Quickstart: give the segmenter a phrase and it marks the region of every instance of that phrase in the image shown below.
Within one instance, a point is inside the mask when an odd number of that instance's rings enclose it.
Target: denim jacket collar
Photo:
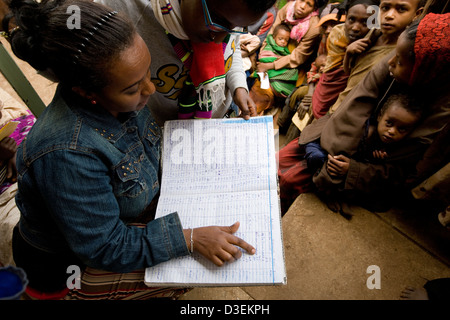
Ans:
[[[69,108],[88,125],[96,130],[101,135],[108,139],[111,143],[115,143],[119,139],[126,129],[127,123],[137,116],[138,112],[135,111],[121,114],[121,120],[116,118],[107,110],[97,105],[90,104],[89,102],[70,90],[63,88],[58,88],[61,92],[62,96],[67,103]]]

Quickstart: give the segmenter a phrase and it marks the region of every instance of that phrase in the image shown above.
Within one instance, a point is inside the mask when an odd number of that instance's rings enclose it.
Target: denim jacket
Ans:
[[[16,199],[21,215],[19,229],[22,236],[28,243],[41,250],[52,253],[73,252],[86,266],[114,272],[127,272],[155,265],[173,258],[189,254],[178,215],[174,213],[150,222],[143,229],[126,225],[139,215],[150,203],[159,190],[158,174],[160,155],[160,129],[156,124],[148,108],[126,114],[121,121],[102,108],[85,104],[69,90],[59,87],[52,102],[35,124],[17,152],[17,162],[19,190]]]

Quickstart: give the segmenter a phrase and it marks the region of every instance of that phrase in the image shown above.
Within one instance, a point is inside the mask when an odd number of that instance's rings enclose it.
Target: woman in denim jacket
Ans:
[[[183,288],[148,288],[143,281],[144,268],[197,251],[219,266],[242,256],[239,247],[253,255],[254,248],[232,234],[240,227],[237,223],[228,227],[211,226],[191,230],[183,228],[176,212],[159,219],[153,219],[152,212],[159,190],[160,132],[146,104],[155,87],[150,78],[151,57],[146,45],[128,19],[104,6],[90,1],[41,1],[12,0],[11,6],[19,28],[9,34],[14,53],[37,69],[52,75],[59,83],[54,99],[37,121],[18,151],[17,162],[19,190],[16,200],[22,215],[14,233],[13,249],[16,265],[25,269],[29,280],[28,297],[40,299],[76,299],[176,297],[185,292]],[[73,266],[81,267],[81,287],[69,291],[67,283]],[[76,26],[76,20],[69,20],[79,12],[81,25]]]

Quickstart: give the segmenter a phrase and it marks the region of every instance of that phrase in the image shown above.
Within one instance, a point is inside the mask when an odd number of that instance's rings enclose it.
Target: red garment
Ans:
[[[194,53],[190,73],[190,75],[195,87],[199,86],[203,83],[209,83],[212,79],[225,77],[223,45],[214,42],[206,43],[197,43],[193,42],[191,43]]]
[[[345,90],[349,76],[350,75],[345,73],[342,67],[336,69],[322,74],[317,85],[316,86],[312,98],[312,110],[314,118],[318,119],[326,114],[330,108],[337,100],[340,93]]]
[[[274,14],[269,11],[265,14],[267,14],[267,19],[265,20],[263,24],[258,31],[256,35],[262,35],[269,31],[272,26],[274,22],[275,18]]]
[[[190,42],[178,39],[169,34],[168,36],[174,48],[174,51],[190,72],[189,74],[190,78],[185,81],[183,89],[179,99],[179,111],[178,115],[179,119],[189,119],[194,117],[201,118],[211,118],[213,107],[221,104],[225,98],[224,94],[226,81],[225,67],[223,61],[224,57],[223,54],[225,49],[224,44],[218,44],[214,42],[206,43],[200,43]]]
[[[440,14],[429,13],[420,21],[416,35],[414,47],[415,61],[409,85],[420,84],[426,84],[436,77],[436,75],[440,74],[449,70],[442,70],[442,68],[448,66],[450,62],[450,13]]]
[[[278,170],[280,190],[280,197],[281,209],[283,216],[289,208],[289,207],[300,194],[314,191],[315,186],[312,181],[313,173],[308,169],[305,158],[305,151],[304,147],[298,144],[298,137],[289,143],[279,151],[278,155],[279,159],[279,166]]]
[[[64,298],[69,292],[69,288],[62,289],[61,291],[53,293],[46,293],[35,290],[32,288],[28,286],[25,291],[28,296],[33,300],[60,300]]]

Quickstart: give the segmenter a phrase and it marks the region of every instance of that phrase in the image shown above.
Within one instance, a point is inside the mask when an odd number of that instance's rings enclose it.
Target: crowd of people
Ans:
[[[348,0],[332,3],[322,0],[300,0],[280,2],[275,0],[174,1],[168,0],[11,0],[10,5],[16,27],[7,33],[14,54],[59,84],[54,98],[16,150],[18,190],[16,202],[22,214],[13,234],[14,263],[26,271],[30,282],[25,294],[32,299],[145,299],[155,297],[178,297],[190,289],[184,288],[150,288],[143,283],[144,268],[196,252],[220,266],[240,258],[243,253],[255,254],[255,247],[234,235],[240,224],[184,229],[176,212],[158,219],[154,218],[160,185],[161,127],[166,120],[223,117],[232,111],[245,120],[280,107],[279,124],[290,126],[307,114],[311,119],[299,129],[299,134],[279,151],[279,178],[282,215],[302,192],[316,192],[331,206],[345,215],[343,202],[352,201],[375,210],[382,209],[405,196],[448,163],[448,125],[449,121],[450,17],[444,0]],[[67,289],[67,270],[68,265],[82,265],[81,288]],[[81,29],[67,29],[67,8],[74,5],[82,11]],[[432,190],[426,195],[437,197],[448,192],[448,181],[440,181],[442,188]],[[261,74],[269,77],[269,88],[262,88]]]

